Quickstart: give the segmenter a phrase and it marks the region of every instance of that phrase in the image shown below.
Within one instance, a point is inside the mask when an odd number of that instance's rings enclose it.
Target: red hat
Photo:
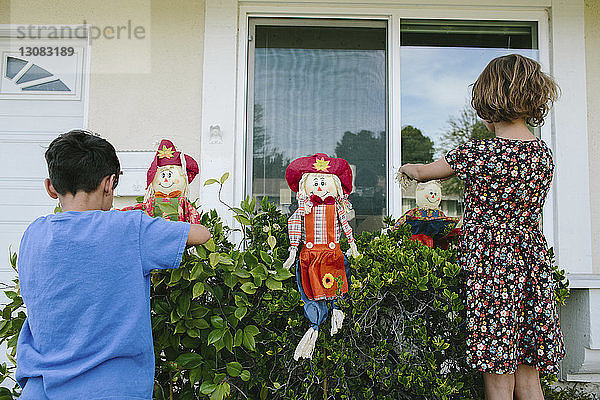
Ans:
[[[158,167],[169,165],[177,165],[182,166],[181,158],[183,154],[177,150],[171,141],[164,139],[160,143],[157,152],[147,173],[147,186],[150,186],[155,176]],[[197,163],[191,156],[183,155],[185,157],[185,161],[188,179],[188,183],[192,182],[192,181],[199,172],[199,168]]]
[[[304,173],[315,173],[332,174],[338,176],[341,182],[344,194],[350,194],[352,190],[352,171],[349,164],[345,159],[339,158],[332,158],[323,153],[318,153],[310,156],[298,158],[290,163],[286,170],[285,177],[290,188],[293,192],[298,192],[299,188],[299,183]]]

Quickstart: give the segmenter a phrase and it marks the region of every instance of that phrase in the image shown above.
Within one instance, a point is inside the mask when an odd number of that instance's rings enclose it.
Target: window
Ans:
[[[250,28],[247,154],[250,186],[246,191],[257,197],[267,196],[278,203],[284,212],[295,210],[295,197],[286,184],[284,174],[288,163],[298,157],[321,153],[347,159],[354,171],[354,191],[350,196],[355,215],[351,223],[356,232],[378,229],[387,211],[387,90],[386,57],[387,35],[385,22],[373,21],[348,21],[251,19]]]
[[[473,138],[492,137],[470,106],[470,86],[491,59],[508,54],[517,53],[539,60],[537,22],[430,20],[407,19],[401,21],[401,47],[400,52],[402,147],[401,152],[402,162],[426,163],[442,157],[448,150]],[[455,177],[442,183],[443,200],[442,209],[448,216],[462,215],[463,195],[461,184]],[[414,187],[403,192],[402,213],[416,206]]]

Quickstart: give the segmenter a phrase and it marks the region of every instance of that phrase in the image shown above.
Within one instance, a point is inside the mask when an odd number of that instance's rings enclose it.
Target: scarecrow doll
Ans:
[[[295,349],[294,359],[311,358],[317,340],[319,327],[327,317],[330,307],[332,308],[331,335],[336,334],[341,327],[344,319],[344,313],[335,306],[335,298],[348,292],[350,277],[349,263],[340,249],[339,241],[342,230],[348,238],[351,255],[356,259],[359,255],[346,214],[351,208],[348,197],[352,190],[352,171],[347,161],[340,158],[333,158],[321,153],[296,159],[287,168],[285,176],[291,190],[297,192],[298,208],[288,220],[288,232],[291,244],[289,257],[284,264],[288,270],[295,261],[300,242],[304,242],[296,267],[297,284],[304,304],[304,313],[312,324]]]
[[[169,203],[177,210],[178,220],[193,223],[200,223],[200,215],[193,205],[186,198],[187,187],[199,172],[198,164],[193,158],[178,151],[170,140],[163,139],[147,172],[147,187],[143,202],[134,206],[123,208],[122,211],[141,209],[150,217],[163,217],[170,220],[172,219],[169,215],[161,211],[156,203]]]
[[[397,229],[400,225],[405,224],[410,225],[412,234],[411,240],[423,243],[425,246],[447,249],[450,239],[460,231],[456,228],[459,218],[451,217],[447,217],[440,208],[442,197],[441,186],[438,181],[430,181],[423,183],[418,183],[415,192],[417,207],[407,211],[396,223],[394,229]]]

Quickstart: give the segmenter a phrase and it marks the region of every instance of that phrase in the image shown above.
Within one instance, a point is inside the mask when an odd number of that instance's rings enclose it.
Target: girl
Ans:
[[[496,58],[489,63],[473,85],[471,104],[496,138],[470,141],[448,152],[445,157],[431,164],[407,164],[401,167],[400,172],[417,181],[427,181],[457,175],[465,184],[464,232],[458,244],[458,260],[466,274],[467,338],[467,361],[474,368],[483,371],[486,395],[489,400],[513,399],[513,393],[519,399],[537,400],[543,398],[538,372],[556,372],[564,350],[554,298],[550,259],[546,242],[539,226],[544,202],[551,183],[554,166],[551,151],[544,142],[532,135],[527,126],[541,125],[558,93],[558,88],[552,78],[542,72],[537,61],[515,54]]]

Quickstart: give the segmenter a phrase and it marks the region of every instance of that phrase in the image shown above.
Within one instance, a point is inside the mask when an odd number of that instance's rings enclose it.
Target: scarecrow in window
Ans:
[[[289,257],[283,265],[289,269],[295,261],[300,241],[304,242],[296,267],[297,284],[304,304],[305,315],[311,321],[311,326],[300,341],[295,351],[294,358],[311,358],[317,341],[319,327],[328,316],[330,306],[332,308],[331,335],[337,334],[342,325],[345,316],[342,311],[336,308],[335,298],[348,292],[350,277],[349,263],[340,249],[339,241],[342,230],[347,236],[352,257],[359,257],[359,253],[346,214],[352,208],[347,198],[352,190],[352,171],[347,161],[340,158],[330,158],[325,154],[319,153],[312,156],[299,158],[293,161],[286,170],[285,177],[291,190],[297,192],[298,208],[288,220],[288,232],[291,244]]]
[[[185,155],[177,150],[171,141],[163,139],[147,172],[147,187],[143,202],[134,206],[123,208],[122,211],[140,209],[152,217],[163,217],[170,220],[175,219],[174,214],[164,213],[157,203],[170,204],[172,209],[177,211],[177,220],[193,223],[200,223],[200,215],[196,209],[186,197],[188,186],[199,172],[198,164],[191,156]]]
[[[417,207],[407,211],[396,223],[394,229],[396,229],[401,225],[406,224],[410,226],[412,234],[411,239],[433,248],[436,247],[447,249],[451,239],[458,234],[459,230],[457,226],[459,218],[451,217],[447,217],[440,208],[442,198],[441,185],[437,180],[417,184],[415,194]],[[405,182],[405,177],[398,177],[398,179],[405,188],[409,186],[411,182]]]

